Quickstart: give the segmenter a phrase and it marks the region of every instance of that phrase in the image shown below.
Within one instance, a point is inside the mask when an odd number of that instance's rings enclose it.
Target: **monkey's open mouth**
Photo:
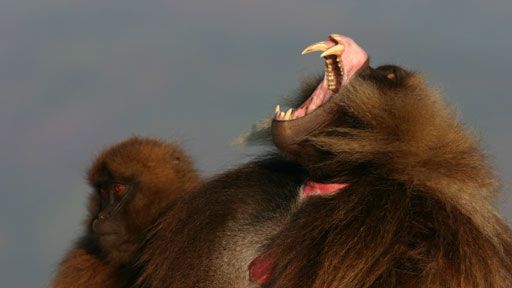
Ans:
[[[367,61],[368,57],[365,51],[361,48],[351,39],[345,36],[335,34],[331,34],[328,40],[316,43],[307,47],[301,54],[305,54],[317,51],[322,52],[321,57],[325,58],[325,71],[324,78],[309,98],[296,109],[290,108],[284,113],[279,105],[276,106],[274,119],[272,125],[272,134],[274,142],[278,148],[283,149],[315,131],[325,125],[332,117],[334,101],[328,101],[336,96],[340,91],[364,65]]]
[[[310,97],[299,107],[295,110],[291,107],[286,113],[281,111],[279,105],[276,106],[274,119],[281,121],[287,121],[296,119],[312,113],[316,109],[328,101],[333,95],[339,91],[342,83],[344,72],[343,62],[341,57],[344,49],[343,44],[335,44],[331,47],[324,41],[309,46],[301,53],[304,55],[316,51],[321,51],[324,53],[320,56],[325,58],[325,70],[324,77],[322,81]]]

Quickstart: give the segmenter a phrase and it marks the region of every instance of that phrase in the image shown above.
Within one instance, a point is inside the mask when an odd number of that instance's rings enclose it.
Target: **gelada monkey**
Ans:
[[[420,74],[392,65],[372,67],[366,52],[350,38],[333,33],[327,40],[309,46],[303,53],[319,51],[325,62],[325,75],[313,85],[306,85],[297,97],[297,105],[286,111],[277,106],[271,126],[272,137],[278,151],[219,175],[207,182],[173,209],[162,216],[145,245],[140,263],[142,270],[138,283],[144,287],[461,287],[512,287],[512,232],[492,205],[499,186],[480,148],[436,92],[428,87]]]
[[[89,200],[88,215],[84,234],[67,254],[60,265],[51,285],[55,288],[84,287],[130,287],[136,278],[137,272],[132,265],[147,230],[162,212],[172,208],[175,203],[199,183],[199,177],[188,155],[177,145],[147,138],[134,137],[108,148],[102,152],[93,163],[88,172],[88,181],[92,191]]]

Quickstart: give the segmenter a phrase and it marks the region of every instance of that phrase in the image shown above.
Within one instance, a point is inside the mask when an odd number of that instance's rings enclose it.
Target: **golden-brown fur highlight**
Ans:
[[[97,257],[82,249],[73,249],[66,257],[59,268],[58,276],[53,281],[50,287],[57,288],[84,287],[101,287],[116,288],[129,287],[130,278],[125,275],[117,266],[111,265],[107,262],[103,261],[99,261]]]

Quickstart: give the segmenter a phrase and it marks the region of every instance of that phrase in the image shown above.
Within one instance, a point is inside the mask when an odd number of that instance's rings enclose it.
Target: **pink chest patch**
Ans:
[[[275,260],[271,252],[266,252],[254,258],[249,265],[249,275],[250,281],[259,285],[267,284],[271,277],[274,261]],[[301,190],[300,198],[304,199],[311,196],[325,196],[334,195],[350,185],[347,183],[320,183],[311,181],[307,181],[303,186]]]
[[[272,264],[275,262],[270,252],[267,252],[260,255],[253,259],[249,265],[249,275],[250,281],[259,285],[263,285],[267,283],[270,279],[272,271]]]
[[[321,183],[309,181],[304,184],[302,189],[301,198],[306,198],[310,196],[329,196],[335,194],[345,188],[350,184],[346,183]]]

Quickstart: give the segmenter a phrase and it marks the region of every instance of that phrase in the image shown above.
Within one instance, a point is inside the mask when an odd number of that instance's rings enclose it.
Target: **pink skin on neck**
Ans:
[[[307,181],[303,186],[302,192],[300,196],[304,198],[312,196],[328,196],[333,195],[338,192],[350,185],[346,183],[320,183],[311,181]]]
[[[261,254],[252,260],[248,267],[249,271],[249,277],[252,282],[261,285],[267,284],[270,279],[272,275],[273,265],[275,260],[271,252],[266,252]],[[321,183],[309,181],[304,184],[302,188],[302,192],[299,196],[301,201],[308,197],[313,196],[328,196],[333,195],[338,192],[350,185],[346,183]]]
[[[272,265],[274,262],[274,258],[269,251],[260,255],[253,259],[249,265],[249,277],[250,281],[259,285],[263,285],[269,282],[272,273]]]
[[[252,282],[261,285],[267,284],[272,275],[272,272],[274,261],[275,260],[271,252],[265,252],[252,260],[248,267],[249,271],[249,277]],[[309,181],[303,185],[301,194],[299,196],[301,201],[308,197],[315,196],[328,196],[333,195],[338,192],[350,185],[346,183],[321,183]]]

